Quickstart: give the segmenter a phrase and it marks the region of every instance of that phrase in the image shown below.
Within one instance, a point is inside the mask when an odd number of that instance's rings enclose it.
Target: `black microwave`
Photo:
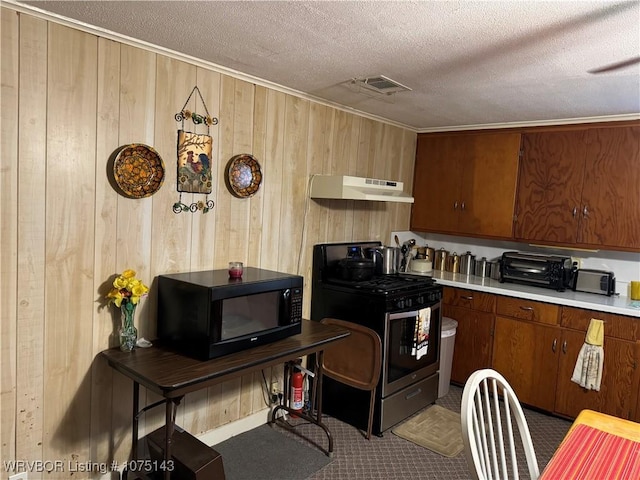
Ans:
[[[267,270],[249,267],[244,269],[242,277],[238,279],[229,278],[228,270],[216,270],[160,275],[158,279],[158,337],[169,345],[187,354],[203,360],[211,359],[281,339],[301,332],[303,289],[303,277]]]

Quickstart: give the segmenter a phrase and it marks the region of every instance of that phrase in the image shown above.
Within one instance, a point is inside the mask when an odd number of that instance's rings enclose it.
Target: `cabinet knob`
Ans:
[[[566,354],[567,352],[567,341],[565,340],[562,345],[562,350],[563,354]]]
[[[472,299],[473,301],[473,296],[461,296],[462,299],[471,301]]]
[[[456,201],[455,200],[454,206],[454,210],[457,210],[458,206],[458,202]]]
[[[552,352],[554,353],[556,352],[557,342],[557,338],[554,338],[552,345]]]
[[[532,311],[534,310],[533,307],[527,306],[521,306],[519,307],[521,310],[528,311]]]
[[[577,215],[577,207],[574,207],[572,211],[572,216],[575,218]]]
[[[589,213],[587,205],[585,205],[583,209],[583,213],[582,211],[584,217],[588,217]]]
[[[461,204],[461,210],[465,210],[465,203],[464,200]]]

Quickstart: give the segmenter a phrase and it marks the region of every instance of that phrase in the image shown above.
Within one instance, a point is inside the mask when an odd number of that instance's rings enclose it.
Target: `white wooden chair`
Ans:
[[[523,449],[527,464],[530,478],[536,480],[540,474],[533,444],[523,410],[515,393],[504,377],[499,373],[491,369],[483,369],[473,373],[466,382],[463,393],[461,407],[461,420],[463,441],[466,458],[473,478],[477,480],[496,480],[519,479],[517,455],[516,450]],[[519,443],[514,435],[512,419],[515,419],[520,439]]]

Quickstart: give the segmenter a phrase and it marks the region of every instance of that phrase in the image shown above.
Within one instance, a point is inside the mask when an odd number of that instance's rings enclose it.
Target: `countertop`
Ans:
[[[442,285],[526,299],[592,310],[636,317],[640,318],[640,301],[633,302],[626,297],[618,296],[610,296],[570,291],[558,292],[554,290],[531,286],[512,283],[501,283],[490,278],[452,273],[447,271],[434,270],[424,274],[412,272],[406,272],[412,275],[429,276],[435,279],[437,283]]]

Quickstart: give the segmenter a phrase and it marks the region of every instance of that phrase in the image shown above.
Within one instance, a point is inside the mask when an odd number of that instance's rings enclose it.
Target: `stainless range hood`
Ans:
[[[401,182],[343,175],[314,175],[311,181],[311,186],[310,197],[315,198],[376,201],[391,202],[414,203],[414,198],[403,191],[403,183]]]

